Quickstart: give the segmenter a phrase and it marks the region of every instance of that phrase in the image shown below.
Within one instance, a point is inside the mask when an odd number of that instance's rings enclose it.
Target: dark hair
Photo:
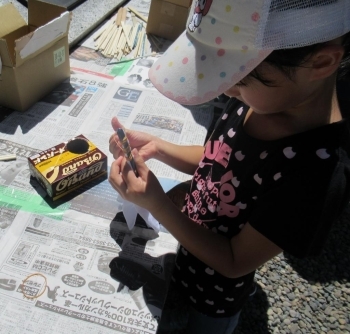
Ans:
[[[291,80],[293,80],[293,76],[297,68],[303,66],[311,56],[324,46],[327,43],[320,43],[298,48],[274,50],[263,62],[268,64],[279,70]],[[348,77],[350,73],[350,32],[343,36],[343,39],[344,55],[340,63],[337,75],[337,79],[340,80]],[[244,85],[253,78],[267,86],[274,86],[274,82],[265,77],[258,68],[248,74],[239,84]]]

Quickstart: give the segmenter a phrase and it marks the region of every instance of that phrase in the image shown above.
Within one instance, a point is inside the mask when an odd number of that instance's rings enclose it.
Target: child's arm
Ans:
[[[275,256],[282,252],[280,248],[256,230],[248,223],[243,227],[241,232],[230,240],[223,236],[213,232],[200,226],[189,218],[176,208],[172,201],[167,198],[163,198],[162,200],[158,201],[158,205],[149,210],[152,214],[179,242],[185,248],[199,259],[210,267],[224,276],[232,278],[240,277],[253,271]]]
[[[207,265],[224,276],[232,278],[240,277],[253,271],[275,256],[283,251],[276,245],[256,230],[248,223],[243,227],[241,232],[230,240],[223,236],[213,232],[200,226],[174,207],[174,204],[169,200],[164,198],[161,204],[151,211],[152,215],[177,239],[181,245]]]
[[[230,240],[223,236],[215,233],[200,226],[194,222],[179,210],[165,194],[154,174],[150,171],[144,163],[136,150],[133,151],[135,160],[140,177],[136,177],[123,157],[118,158],[112,165],[110,175],[110,181],[112,185],[121,195],[125,199],[147,209],[180,243],[184,247],[210,267],[225,276],[230,277],[239,277],[252,271],[282,251],[282,250],[268,239],[258,232],[247,223],[240,233]]]
[[[149,159],[154,158],[184,173],[193,174],[198,165],[201,158],[204,152],[204,147],[199,145],[193,146],[182,146],[171,143],[149,134],[143,132],[125,129],[126,134],[132,148],[137,148],[141,157],[145,161]],[[109,149],[115,159],[124,154],[123,153],[119,146],[121,145],[116,134],[114,134],[110,137],[109,144]],[[115,116],[112,120],[112,126],[115,131],[123,126]]]
[[[182,146],[167,142],[160,139],[159,138],[157,147],[158,147],[157,153],[155,156],[156,159],[184,173],[188,174],[193,175],[195,171],[198,166],[199,162],[203,155],[204,151],[204,146]]]

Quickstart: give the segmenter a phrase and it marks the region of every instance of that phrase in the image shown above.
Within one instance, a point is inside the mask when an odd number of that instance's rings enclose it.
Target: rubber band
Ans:
[[[43,274],[39,273],[34,273],[28,276],[22,281],[23,285],[24,285],[27,280],[28,282],[28,279],[34,276],[40,276],[44,279],[45,283],[45,284],[41,293],[37,294],[34,296],[30,296],[25,293],[22,288],[22,293],[24,297],[30,299],[34,299],[38,298],[44,294],[47,287],[47,280],[45,276]]]
[[[114,138],[114,141],[118,147],[119,147],[122,152],[124,152],[124,151],[123,147],[119,145],[118,140],[117,142],[116,138]]]

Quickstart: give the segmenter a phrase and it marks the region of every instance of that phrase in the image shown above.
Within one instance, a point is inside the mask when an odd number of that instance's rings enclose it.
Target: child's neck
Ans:
[[[307,101],[296,109],[288,111],[270,114],[259,114],[250,108],[246,116],[244,123],[244,128],[247,134],[255,138],[262,140],[275,140],[290,136],[299,133],[311,130],[318,127],[336,122],[341,121],[342,117],[337,98],[336,90],[334,88],[333,91],[326,92],[317,98]]]

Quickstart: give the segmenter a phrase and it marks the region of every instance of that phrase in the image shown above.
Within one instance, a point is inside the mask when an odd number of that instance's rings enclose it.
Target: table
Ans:
[[[132,333],[155,334],[162,310],[178,245],[177,241],[161,225],[159,233],[147,227],[144,221],[138,218],[135,227],[130,230],[122,213],[123,202],[104,177],[86,185],[60,200],[53,202],[30,174],[26,158],[82,133],[106,154],[110,165],[113,159],[108,150],[108,140],[111,133],[110,119],[116,115],[128,127],[149,132],[176,143],[188,144],[203,144],[213,117],[213,107],[209,105],[186,108],[162,96],[153,88],[148,79],[148,70],[157,57],[112,64],[98,53],[91,49],[93,42],[90,36],[71,53],[71,78],[56,88],[48,95],[24,113],[13,111],[0,123],[0,154],[16,154],[17,160],[0,162],[0,332],[9,333]],[[155,173],[166,191],[190,177],[167,167],[159,162],[150,160],[147,164]]]

